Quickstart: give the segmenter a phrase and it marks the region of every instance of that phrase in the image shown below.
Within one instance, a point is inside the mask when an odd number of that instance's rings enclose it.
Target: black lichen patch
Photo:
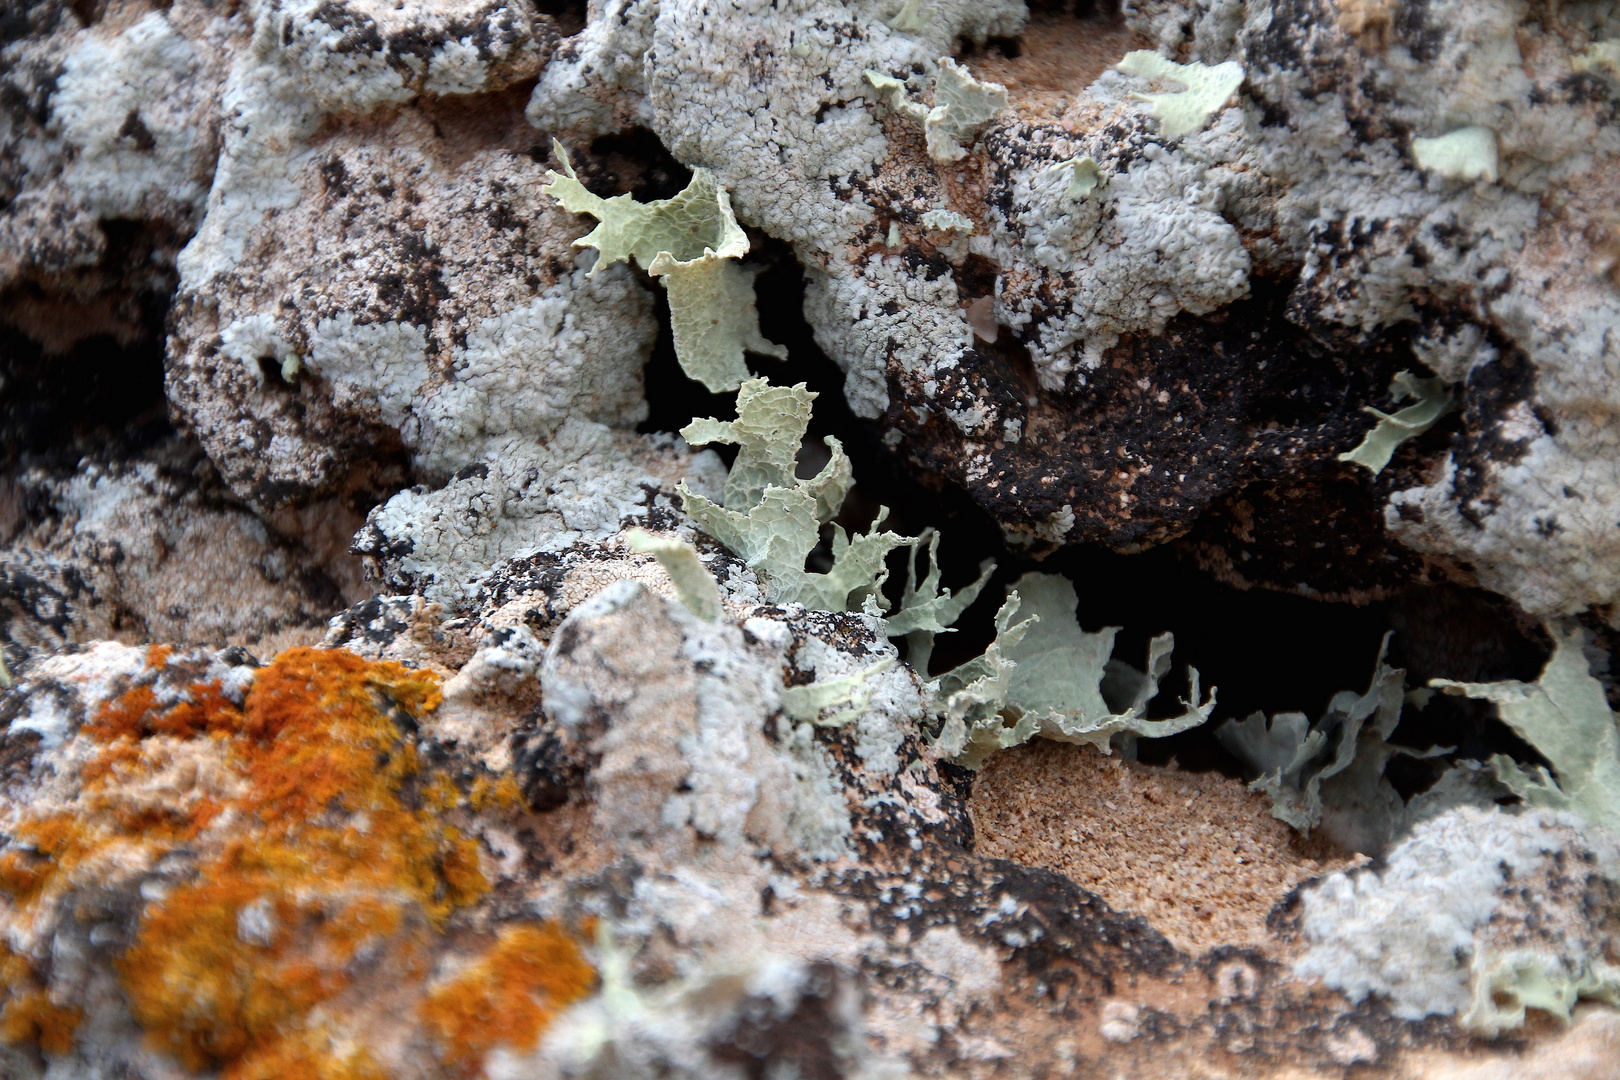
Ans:
[[[1491,492],[1490,477],[1494,467],[1514,464],[1522,458],[1535,434],[1556,434],[1556,422],[1548,412],[1530,405],[1535,390],[1535,369],[1527,357],[1500,342],[1494,361],[1475,365],[1468,374],[1462,429],[1451,442],[1451,455],[1456,467],[1452,487],[1459,514],[1479,526],[1496,508],[1497,502]],[[1540,523],[1547,532],[1560,527],[1550,519]]]
[[[545,812],[556,809],[584,792],[586,776],[593,760],[583,749],[581,740],[548,718],[540,716],[513,735],[513,770],[526,804],[533,812]]]

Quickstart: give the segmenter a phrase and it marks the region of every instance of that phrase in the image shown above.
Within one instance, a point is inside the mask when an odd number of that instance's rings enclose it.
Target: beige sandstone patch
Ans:
[[[1273,939],[1266,927],[1267,914],[1300,882],[1355,864],[1296,836],[1288,826],[1270,816],[1264,797],[1248,792],[1240,781],[1214,773],[1195,773],[1125,762],[1087,747],[1037,740],[991,758],[978,773],[970,803],[978,854],[1051,869],[1101,896],[1114,909],[1143,915],[1177,947],[1196,955],[1220,945],[1266,946]]]

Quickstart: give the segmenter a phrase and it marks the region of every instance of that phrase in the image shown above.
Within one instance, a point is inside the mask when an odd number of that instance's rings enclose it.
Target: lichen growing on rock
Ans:
[[[475,1080],[988,1077],[1427,1077],[1513,1068],[1572,1076],[1620,1039],[1620,922],[1612,663],[1620,597],[1617,19],[1613,3],[1450,0],[1163,0],[1031,5],[1018,0],[453,0],[33,1],[0,20],[0,1075],[28,1080]],[[1172,678],[1173,642],[1251,718]],[[1366,692],[1340,690],[1391,628]]]
[[[194,1070],[219,1069],[232,1078],[280,1075],[296,1061],[320,1059],[320,1075],[380,1075],[344,996],[381,978],[423,995],[422,1022],[465,1073],[496,1043],[531,1046],[553,1011],[588,991],[593,976],[573,940],[556,928],[517,926],[502,932],[485,963],[517,972],[504,980],[507,1013],[529,994],[533,1004],[492,1028],[475,1016],[454,1022],[438,991],[424,991],[429,964],[443,949],[447,919],[488,892],[476,843],[448,820],[469,798],[449,776],[424,771],[413,730],[442,700],[437,677],[389,662],[369,662],[342,650],[292,649],[251,673],[238,667],[204,680],[169,679],[169,652],[154,647],[134,685],[97,706],[68,745],[79,787],[73,798],[14,808],[0,871],[14,934],[39,918],[56,919],[82,890],[128,881],[139,893],[125,948],[114,964],[128,1007],[150,1046]],[[68,1052],[71,1009],[25,996],[8,1004],[7,1029],[58,1055]]]

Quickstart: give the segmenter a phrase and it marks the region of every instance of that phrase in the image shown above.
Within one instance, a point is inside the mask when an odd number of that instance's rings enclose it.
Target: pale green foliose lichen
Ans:
[[[1005,656],[1007,650],[1017,645],[1039,619],[1035,615],[1014,623],[1022,599],[1016,588],[1009,592],[995,618],[996,636],[983,654],[946,672],[929,685],[943,722],[936,744],[942,755],[974,768],[993,751],[1015,744],[1002,742],[1000,732],[1004,725],[1000,714],[1006,709],[1015,665]]]
[[[1114,736],[1166,737],[1206,722],[1214,708],[1214,693],[1201,705],[1197,671],[1189,668],[1190,699],[1181,715],[1153,721],[1143,715],[1169,665],[1173,636],[1161,633],[1151,641],[1146,672],[1114,670],[1112,682],[1129,686],[1129,699],[1117,712],[1104,695],[1116,627],[1087,634],[1076,622],[1077,599],[1072,583],[1059,576],[1031,572],[1020,579],[997,618],[998,638],[983,656],[941,676],[935,686],[936,700],[942,701],[945,720],[938,740],[941,750],[967,767],[977,767],[991,752],[1022,744],[1037,735],[1064,742],[1090,744],[1109,753]]]
[[[821,471],[811,480],[800,480],[795,474],[797,456],[811,417],[812,404],[817,396],[801,383],[790,387],[773,386],[761,377],[742,384],[736,399],[737,419],[726,422],[709,418],[695,420],[680,432],[691,445],[722,443],[738,446],[738,454],[729,472],[722,497],[723,506],[734,511],[758,505],[768,487],[802,488],[814,495],[816,520],[825,522],[835,515],[853,484],[851,465],[836,437],[824,440],[831,456]]]
[[[748,351],[785,359],[785,348],[767,340],[759,330],[752,273],[735,262],[749,251],[749,243],[731,209],[729,196],[706,168],[695,169],[688,187],[671,199],[638,204],[629,193],[603,200],[578,181],[562,145],[552,144],[563,171],[550,170],[543,190],[571,212],[591,214],[600,224],[574,245],[598,250],[598,259],[590,274],[616,262],[632,259],[652,276],[660,278],[668,291],[672,332],[677,358],[685,372],[713,392],[735,390],[749,375],[743,353]]]
[[[902,6],[892,15],[885,19],[888,26],[903,33],[912,33],[923,29],[932,18],[931,0],[904,0]]]
[[[837,514],[852,483],[849,463],[836,439],[827,439],[832,458],[814,478],[800,479],[793,473],[797,452],[807,429],[811,404],[816,396],[801,384],[788,388],[770,386],[763,378],[744,383],[738,393],[736,421],[698,420],[681,431],[690,443],[729,442],[740,447],[720,506],[680,484],[685,509],[695,523],[761,574],[768,594],[775,603],[797,602],[819,610],[841,611],[880,605],[887,553],[914,540],[880,528],[885,510],[868,533],[849,536],[841,527],[833,526],[831,568],[824,574],[805,570],[806,560],[819,541],[821,526]]]
[[[995,564],[991,559],[983,561],[978,579],[953,593],[940,588],[941,572],[937,557],[940,534],[930,527],[922,533],[907,560],[907,580],[896,611],[885,619],[885,631],[888,637],[906,637],[908,661],[919,673],[926,676],[935,634],[950,631],[951,626],[976,599],[994,572]],[[926,544],[929,569],[919,582],[916,571],[917,557]]]
[[[867,710],[871,700],[873,679],[891,668],[896,660],[892,657],[886,657],[863,669],[849,675],[820,678],[809,684],[783,687],[779,693],[783,711],[792,719],[825,727],[840,726],[863,715]],[[827,708],[841,704],[845,707],[825,715]]]
[[[1429,685],[1495,703],[1502,720],[1552,764],[1552,772],[1541,766],[1528,769],[1503,754],[1494,756],[1491,763],[1500,781],[1529,805],[1574,812],[1590,823],[1620,834],[1620,735],[1615,714],[1608,707],[1602,684],[1591,675],[1583,648],[1583,632],[1577,628],[1552,627],[1555,649],[1538,681],[1532,685],[1513,680],[1483,684],[1434,679]]]
[[[1104,182],[1105,178],[1097,162],[1090,155],[1071,159],[1050,167],[1053,172],[1068,170],[1070,174],[1070,180],[1065,192],[1069,199],[1083,199]]]
[[[928,107],[920,103],[912,101],[905,81],[874,70],[868,69],[863,71],[864,78],[877,92],[878,100],[891,110],[921,123],[927,119]]]
[[[919,219],[924,228],[934,232],[951,232],[963,237],[971,236],[975,228],[973,221],[965,215],[947,209],[935,209],[923,213]]]
[[[1406,805],[1384,774],[1388,762],[1396,753],[1431,756],[1402,750],[1387,743],[1400,720],[1404,699],[1404,671],[1385,664],[1386,634],[1367,692],[1341,691],[1332,698],[1322,718],[1313,725],[1302,712],[1279,713],[1269,720],[1259,711],[1241,721],[1227,722],[1216,731],[1218,740],[1256,775],[1249,788],[1269,797],[1273,816],[1306,833],[1327,821],[1334,838],[1355,851],[1378,851],[1404,824]]]
[[[696,550],[690,543],[675,537],[656,536],[638,528],[627,531],[626,540],[633,551],[654,556],[670,577],[680,602],[697,617],[711,623],[718,620],[722,612],[720,593],[715,577],[703,566]]]
[[[1468,126],[1436,138],[1413,138],[1411,145],[1413,159],[1420,168],[1451,180],[1495,182],[1498,178],[1498,159],[1497,136],[1491,128],[1480,126]]]
[[[935,87],[935,104],[931,109],[910,99],[905,82],[877,71],[867,70],[863,74],[877,92],[880,100],[893,111],[917,121],[923,125],[928,153],[936,162],[947,163],[958,161],[966,156],[967,150],[984,126],[1007,105],[1008,97],[1005,87],[993,82],[980,82],[949,57],[939,57]]]
[[[1437,378],[1423,379],[1403,370],[1395,376],[1389,391],[1395,400],[1414,399],[1414,403],[1393,414],[1387,414],[1368,405],[1362,410],[1379,418],[1379,422],[1353,450],[1340,454],[1337,460],[1364,465],[1376,477],[1388,463],[1394,452],[1403,442],[1423,434],[1451,409],[1454,403],[1449,389],[1443,380]]]
[[[935,105],[925,120],[925,134],[929,154],[935,161],[950,162],[961,160],[984,125],[1008,105],[1007,90],[998,83],[978,81],[952,59],[941,56],[935,91]]]
[[[1120,70],[1151,80],[1167,80],[1181,83],[1186,89],[1174,92],[1131,95],[1150,104],[1150,114],[1159,120],[1161,134],[1169,138],[1176,138],[1200,130],[1210,117],[1221,108],[1244,79],[1243,67],[1234,60],[1211,66],[1200,63],[1178,64],[1148,50],[1136,50],[1126,54],[1117,66]]]
[[[1488,1038],[1524,1025],[1528,1008],[1540,1009],[1567,1023],[1578,1000],[1599,1000],[1611,1005],[1620,1005],[1620,967],[1596,960],[1572,975],[1559,957],[1531,950],[1515,950],[1506,952],[1481,951],[1475,955],[1472,967],[1472,1001],[1469,1009],[1460,1019],[1464,1027]]]

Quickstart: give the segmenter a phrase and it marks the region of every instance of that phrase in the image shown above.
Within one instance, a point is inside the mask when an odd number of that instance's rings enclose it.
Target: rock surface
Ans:
[[[1613,750],[1620,522],[1620,15],[1612,3],[1442,0],[1154,0],[1046,5],[958,0],[592,0],[291,0],[42,2],[0,14],[0,1076],[180,1080],[732,1077],[1620,1077],[1620,840],[1579,815],[1569,750],[1505,725],[1497,705],[1435,696],[1427,679],[1512,682],[1494,699],[1567,721],[1589,762]],[[563,149],[590,193],[678,207],[692,176],[714,180],[747,261],[687,260],[759,295],[763,332],[728,308],[711,323],[787,353],[751,359],[814,419],[757,424],[683,375],[666,266],[618,251],[542,190]],[[1401,635],[1364,696],[1251,648],[1236,673],[1252,755],[1239,763],[1210,733],[1243,714],[1216,696],[1212,721],[1160,742],[1130,734],[1177,715],[1165,621],[1195,619],[1241,641],[1262,617],[1350,651],[1342,607],[1297,598],[1355,602]],[[1400,371],[1438,387],[1435,410],[1377,471],[1343,457],[1399,409]],[[1293,826],[1325,789],[1340,837],[1380,813],[1402,831],[1359,855]],[[1231,589],[1160,612],[1163,548]],[[1079,599],[1077,611],[989,625],[1004,584]],[[1136,589],[1129,622],[1131,664],[1087,604]],[[786,574],[829,586],[847,612],[781,601]],[[970,770],[947,736],[967,717],[998,751]],[[1089,545],[1114,550],[1120,582],[1085,581]],[[1551,640],[1583,671],[1533,684]],[[897,500],[905,523],[923,538],[882,535],[877,504]],[[1210,716],[1194,672],[1183,729]],[[1250,588],[1296,594],[1268,608]]]
[[[1055,844],[1114,848],[1081,811],[1073,838],[1052,823],[1004,829],[1010,760],[975,784],[936,758],[918,729],[924,694],[912,672],[897,668],[874,687],[858,722],[827,729],[782,714],[779,688],[893,653],[865,617],[762,606],[734,589],[721,622],[706,624],[669,600],[655,563],[612,548],[584,547],[507,569],[472,616],[451,619],[405,598],[369,602],[336,622],[329,641],[354,652],[293,651],[262,667],[243,651],[179,653],[102,643],[34,665],[8,723],[6,939],[18,970],[6,1023],[34,1023],[53,1067],[171,1075],[160,1051],[240,1075],[274,1075],[290,1061],[418,1076],[469,1063],[493,1075],[746,1075],[750,1068],[832,1069],[831,1075],[1040,1075],[1107,1065],[1120,1076],[1202,1075],[1212,1062],[1245,1075],[1334,1075],[1359,1061],[1386,1075],[1433,1075],[1434,1054],[1458,1068],[1477,1054],[1443,1024],[1398,1019],[1377,998],[1353,1004],[1290,974],[1318,962],[1339,878],[1302,893],[1294,882],[1328,868],[1271,837],[1272,855],[1299,868],[1247,877],[1245,902],[1205,894],[1222,912],[1216,926],[1177,933],[1187,952],[1152,927],[1174,901],[1128,916],[1029,855],[1033,827]],[[1207,810],[1245,799],[1234,780],[1114,764],[1121,783],[1148,793],[1112,807],[1114,829],[1198,830]],[[1560,885],[1530,886],[1544,919],[1584,918],[1592,888],[1620,889],[1601,862]],[[444,1019],[445,994],[469,994],[487,974],[492,994],[526,987],[546,1008]],[[161,988],[204,956],[254,966],[248,982],[173,999]],[[1590,865],[1577,837],[1550,838],[1544,850],[1570,867]],[[1449,824],[1489,845],[1499,814]],[[310,792],[267,815],[267,782]],[[1190,880],[1138,843],[1129,849],[1183,889]],[[1564,1040],[1601,1037],[1607,1016],[1585,1018]],[[406,879],[389,860],[440,850]],[[1466,972],[1453,970],[1433,999],[1466,992]],[[495,976],[519,942],[531,967]],[[1407,896],[1409,905],[1455,903],[1455,892]],[[15,1075],[34,1075],[29,1052],[11,1051]],[[1235,908],[1272,914],[1239,930]],[[336,966],[293,976],[299,957]],[[1024,836],[1017,863],[996,857]],[[65,1026],[71,1051],[46,1044]],[[1119,902],[1143,895],[1102,885]],[[1075,767],[1102,767],[1089,748]]]

